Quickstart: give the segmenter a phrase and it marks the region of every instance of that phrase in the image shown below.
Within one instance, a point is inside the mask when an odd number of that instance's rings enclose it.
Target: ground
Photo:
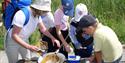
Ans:
[[[8,63],[8,61],[6,56],[5,51],[0,51],[0,63]],[[124,48],[122,59],[120,63],[125,63],[125,50]],[[33,57],[36,56],[34,53],[32,55]]]

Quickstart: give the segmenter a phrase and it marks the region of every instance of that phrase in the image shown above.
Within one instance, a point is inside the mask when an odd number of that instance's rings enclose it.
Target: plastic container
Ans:
[[[80,56],[68,56],[68,58],[67,63],[80,63]]]
[[[68,58],[67,63],[80,63],[80,56],[75,56],[75,54],[73,50],[73,48],[71,48],[71,52],[68,53]]]

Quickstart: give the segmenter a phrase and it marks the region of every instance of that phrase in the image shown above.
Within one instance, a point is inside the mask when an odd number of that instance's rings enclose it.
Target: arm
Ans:
[[[54,38],[48,31],[45,27],[43,23],[44,22],[39,22],[39,24],[38,24],[41,32],[48,37],[51,38],[51,39],[53,43],[53,46],[55,42],[59,48],[60,46],[60,45],[59,41]]]
[[[75,32],[76,28],[71,25],[70,24],[69,35],[71,39],[71,40],[75,46],[76,49],[78,49],[82,47],[81,45],[77,40],[75,35],[76,33]]]
[[[102,63],[102,55],[101,51],[97,51],[99,52],[95,52],[95,58],[97,63]]]
[[[23,25],[25,21],[25,17],[24,13],[20,10],[17,12],[16,13],[13,19],[13,24],[12,22],[13,25],[12,32],[11,36],[14,41],[20,45],[26,48],[31,50],[32,51],[37,51],[39,49],[35,46],[30,45],[23,40],[22,40],[21,36],[22,38],[22,36],[18,34],[20,33],[22,28],[23,28]],[[20,19],[20,17],[21,17],[21,18]]]
[[[56,25],[56,31],[58,36],[65,48],[67,52],[70,52],[71,51],[70,48],[69,44],[66,42],[62,34],[60,29],[60,25]]]
[[[21,30],[21,28],[15,25],[13,25],[12,34],[12,39],[19,44],[24,47],[31,50],[32,51],[37,51],[39,49],[35,46],[30,45],[24,41],[20,38],[19,34]]]
[[[102,51],[102,46],[105,44],[103,44],[105,37],[100,33],[95,33],[97,34],[93,36],[94,38],[94,50],[95,58],[97,62],[98,63],[102,63],[103,58],[101,57],[103,56]]]

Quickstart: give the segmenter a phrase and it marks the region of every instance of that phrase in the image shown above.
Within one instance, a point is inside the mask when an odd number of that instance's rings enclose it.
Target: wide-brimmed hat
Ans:
[[[61,0],[62,6],[63,6],[63,10],[64,14],[72,17],[74,16],[74,0]]]
[[[79,22],[82,16],[89,14],[88,13],[87,6],[84,4],[81,3],[77,4],[75,11],[75,21]]]
[[[35,0],[31,5],[33,8],[44,11],[51,11],[51,0]]]

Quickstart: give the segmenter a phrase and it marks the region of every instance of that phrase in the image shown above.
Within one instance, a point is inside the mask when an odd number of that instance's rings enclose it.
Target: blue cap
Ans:
[[[74,0],[61,0],[61,2],[63,7],[63,11],[65,15],[73,17],[74,15]]]

